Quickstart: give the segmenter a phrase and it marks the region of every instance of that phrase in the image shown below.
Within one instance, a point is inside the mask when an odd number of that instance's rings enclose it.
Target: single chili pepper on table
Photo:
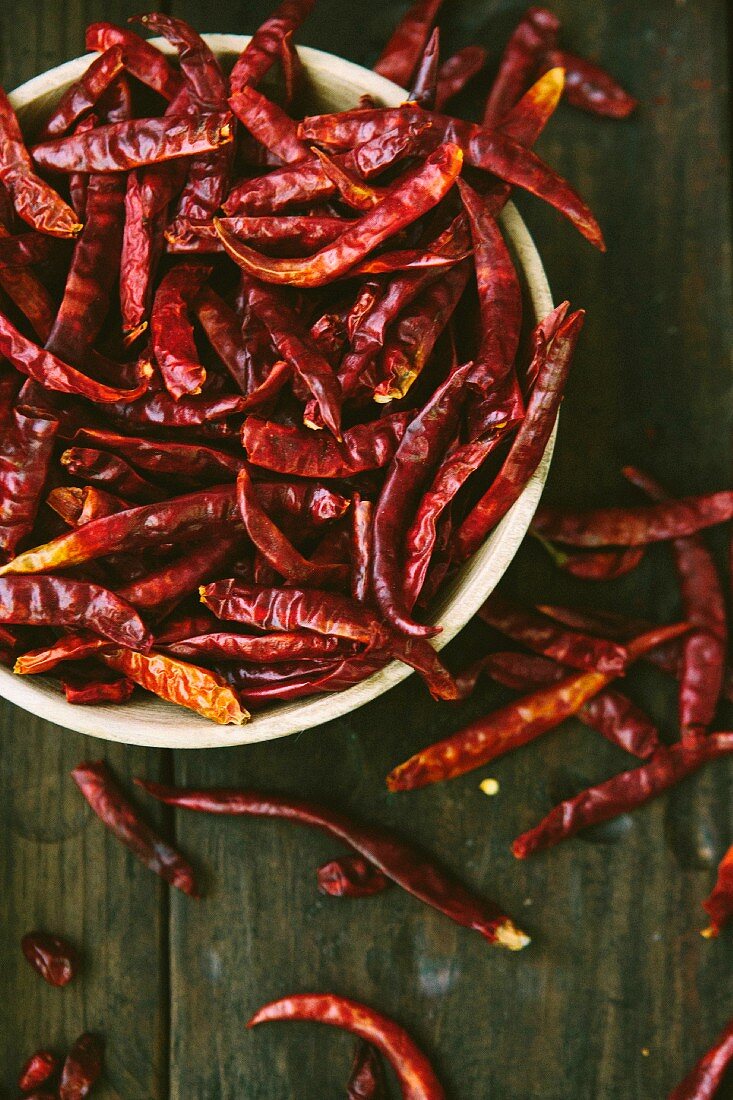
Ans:
[[[40,1050],[32,1054],[23,1065],[18,1078],[18,1087],[25,1093],[32,1091],[47,1081],[57,1069],[58,1061],[54,1054],[47,1050]]]
[[[152,643],[152,637],[133,607],[114,593],[98,586],[62,577],[44,575],[40,576],[8,576],[0,579],[0,621],[28,625],[86,627],[117,644],[148,649]]]
[[[538,825],[515,840],[512,849],[516,858],[523,859],[537,851],[554,846],[561,841],[573,836],[582,829],[611,819],[632,810],[656,797],[687,776],[693,774],[705,763],[725,755],[733,751],[733,733],[719,732],[686,744],[681,742],[659,749],[651,759],[639,767],[622,773],[559,804]]]
[[[712,1100],[722,1082],[733,1056],[733,1019],[726,1026],[712,1047],[707,1051],[684,1079],[670,1094],[668,1100]]]
[[[182,75],[172,67],[163,53],[128,28],[118,26],[110,23],[97,22],[89,25],[86,31],[86,49],[92,51],[106,51],[118,45],[122,50],[124,65],[129,73],[171,102],[179,92],[182,84]]]
[[[142,820],[138,812],[124,794],[104,761],[80,763],[71,773],[75,783],[94,812],[106,826],[136,857],[143,864],[173,886],[192,897],[199,897],[199,892],[193,868],[182,856]]]
[[[400,21],[374,66],[374,71],[403,87],[408,87],[425,48],[434,22],[443,0],[416,0]]]
[[[434,108],[440,112],[449,100],[460,93],[473,78],[484,68],[487,58],[487,52],[484,47],[476,45],[469,45],[446,59],[439,67]]]
[[[389,881],[385,875],[367,860],[358,855],[338,858],[322,865],[317,871],[318,892],[329,896],[357,898],[369,897],[382,892],[389,886]]]
[[[393,1068],[401,1087],[403,1100],[445,1100],[445,1094],[427,1059],[402,1028],[389,1018],[359,1003],[331,994],[298,994],[272,1002],[259,1010],[248,1022],[248,1027],[279,1020],[303,1020],[317,1022],[349,1031],[370,1043],[382,1053]]]
[[[389,790],[411,790],[461,775],[533,740],[557,726],[605,688],[619,674],[588,671],[568,677],[556,684],[534,692],[501,708],[484,718],[480,718],[452,736],[423,750],[391,771],[387,779]],[[687,624],[680,623],[658,628],[631,641],[627,647],[629,662],[635,660],[661,642],[680,635],[688,629]]]
[[[33,931],[23,936],[21,943],[23,953],[27,961],[44,979],[49,984],[56,987],[62,987],[68,985],[77,973],[79,961],[75,948],[63,938],[38,931]]]
[[[347,1088],[347,1100],[386,1100],[386,1089],[383,1070],[377,1051],[371,1044],[360,1038],[355,1049],[351,1072]]]
[[[627,92],[604,70],[592,62],[561,49],[553,48],[545,51],[541,62],[542,66],[552,67],[561,66],[565,71],[565,84],[567,101],[575,106],[600,116],[618,119],[626,119],[638,106],[638,101]]]
[[[708,897],[702,904],[710,919],[710,925],[701,934],[707,938],[717,937],[723,927],[730,919],[733,914],[733,845],[727,851],[719,865],[716,884]]]
[[[90,1033],[84,1033],[74,1043],[63,1066],[59,1090],[59,1100],[83,1100],[87,1096],[102,1072],[104,1053],[104,1041],[100,1036]]]
[[[436,100],[438,73],[440,58],[440,33],[439,28],[435,27],[427,40],[414,75],[408,100],[428,109],[434,108]]]
[[[546,507],[539,508],[533,521],[533,531],[551,541],[576,547],[593,549],[608,546],[636,546],[690,536],[708,527],[729,521],[733,516],[733,492],[724,490],[652,505],[630,508],[599,508],[580,512]]]
[[[228,789],[201,790],[171,787],[138,779],[137,783],[149,794],[166,804],[207,813],[240,816],[269,816],[287,819],[319,829],[340,840],[371,863],[387,877],[420,900],[444,913],[459,924],[476,930],[492,943],[518,951],[530,941],[503,913],[490,903],[481,902],[437,868],[435,864],[390,832],[377,827],[357,825],[344,815],[310,802],[278,796],[268,797],[257,792]]]
[[[0,414],[0,429],[2,433],[0,440],[0,551],[13,555],[18,544],[30,534],[33,528],[52,458],[55,439],[58,431],[58,421],[53,415],[20,406],[14,408],[6,421]]]
[[[257,84],[281,56],[282,43],[286,35],[296,31],[309,14],[315,4],[315,0],[284,0],[270,17],[260,26],[235,63],[230,76],[230,86],[233,93],[248,85]]]
[[[725,602],[715,563],[700,536],[673,539],[672,547],[682,600],[682,614],[693,628],[683,641],[680,674],[679,703],[680,728],[683,741],[693,740],[708,728],[714,718],[723,685],[727,646],[727,627]],[[632,467],[624,467],[623,474],[630,482],[655,501],[670,501],[669,496],[655,479]]]
[[[100,98],[122,71],[125,62],[121,46],[111,46],[92,62],[83,75],[68,88],[55,108],[45,122],[38,135],[41,140],[48,140],[64,134],[84,115],[93,109]]]

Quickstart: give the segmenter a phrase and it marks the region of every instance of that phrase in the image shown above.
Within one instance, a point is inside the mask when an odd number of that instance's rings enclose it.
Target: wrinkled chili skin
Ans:
[[[41,976],[49,984],[56,987],[63,987],[69,984],[78,972],[79,960],[75,949],[67,940],[35,930],[23,936],[21,943],[23,953],[27,961]]]
[[[280,56],[282,42],[286,35],[297,30],[313,8],[316,0],[284,0],[275,11],[258,29],[235,63],[230,76],[230,84],[232,92],[236,92],[248,85],[258,83]]]
[[[104,1041],[100,1036],[90,1033],[84,1033],[74,1043],[63,1066],[59,1090],[59,1100],[83,1100],[89,1093],[102,1071],[104,1054]]]
[[[351,1072],[347,1088],[347,1100],[386,1100],[386,1088],[383,1069],[376,1050],[370,1043],[360,1039],[355,1049]]]
[[[61,464],[74,476],[103,487],[136,503],[149,503],[165,499],[167,492],[143,478],[122,458],[96,449],[73,447],[63,452],[60,459]]]
[[[98,58],[93,61],[85,72],[64,94],[41,129],[39,136],[43,141],[63,135],[76,121],[93,108],[98,100],[123,69],[124,58],[122,49],[118,46],[113,46],[103,52]]]
[[[230,97],[229,104],[233,112],[254,138],[264,145],[284,163],[295,163],[308,157],[311,152],[310,146],[301,141],[297,135],[297,124],[279,106],[251,87],[245,87]]]
[[[391,461],[413,415],[408,411],[388,415],[378,420],[346,430],[340,442],[331,435],[267,421],[254,416],[247,417],[242,427],[242,442],[251,463],[282,474],[323,478],[347,478],[359,473],[384,467]]]
[[[191,897],[200,896],[194,872],[189,863],[142,820],[134,806],[129,802],[104,762],[99,761],[81,763],[71,773],[73,780],[94,812],[111,832],[134,854],[139,861],[166,881]]]
[[[148,793],[169,805],[215,814],[278,817],[319,829],[342,841],[409,893],[463,925],[479,932],[490,942],[517,949],[530,942],[499,909],[490,904],[479,901],[455,881],[447,877],[430,860],[388,831],[377,827],[357,825],[345,816],[320,805],[302,800],[232,789],[201,790],[170,787],[137,779],[137,783]]]
[[[156,476],[181,478],[183,472],[189,479],[218,482],[235,477],[243,461],[227,452],[203,444],[160,441],[120,434],[107,430],[83,428],[76,433],[74,439],[100,450],[110,450],[126,459],[134,466]]]
[[[552,12],[542,7],[530,7],[510,37],[501,60],[499,69],[486,104],[483,121],[486,126],[493,126],[500,122],[520,98],[529,82],[540,57],[549,49],[554,47],[560,27],[560,22]]]
[[[717,937],[723,927],[733,915],[733,845],[728,850],[719,864],[716,884],[708,897],[702,904],[704,909],[710,918],[710,925],[701,934],[707,938]]]
[[[146,618],[158,621],[166,616],[188,595],[196,591],[199,585],[231,567],[241,544],[241,537],[236,533],[230,534],[221,532],[213,545],[209,539],[202,544],[187,548],[182,556],[166,563],[149,573],[145,573],[119,589],[118,595],[139,610],[146,613]]]
[[[122,49],[125,67],[135,77],[152,88],[169,101],[173,100],[179,92],[183,83],[181,75],[171,66],[166,58],[158,49],[147,42],[130,29],[105,22],[98,22],[88,25],[86,32],[86,48],[91,51],[103,51],[119,45]]]
[[[168,653],[188,660],[249,661],[258,663],[275,664],[297,660],[349,655],[357,648],[350,643],[334,636],[316,634],[308,631],[296,631],[259,635],[220,632],[213,630],[205,634],[185,636],[165,645]],[[164,644],[158,637],[155,644]]]
[[[707,1051],[684,1079],[670,1094],[668,1100],[712,1100],[722,1082],[733,1056],[733,1019],[726,1026],[712,1047]]]
[[[18,1085],[22,1092],[30,1092],[48,1080],[57,1068],[58,1062],[54,1054],[46,1050],[39,1050],[30,1056],[24,1064],[18,1078]]]
[[[125,702],[131,697],[135,686],[133,682],[123,677],[110,678],[104,679],[103,675],[97,676],[91,674],[84,677],[75,677],[63,676],[61,680],[67,702],[73,705],[91,705],[120,704]]]
[[[276,255],[282,253],[289,254],[313,252],[334,241],[344,230],[345,222],[343,218],[316,215],[266,216],[252,217],[237,215],[219,220],[224,228],[240,239],[254,244],[262,251]],[[212,222],[195,222],[180,218],[167,232],[169,251],[176,253],[194,252],[199,253],[223,252],[224,248]]]
[[[0,413],[0,552],[12,556],[19,542],[31,534],[35,521],[52,458],[54,445],[59,425],[54,415],[22,407],[14,408],[6,423]]]
[[[352,500],[351,515],[352,519],[351,534],[351,593],[354,600],[363,604],[369,601],[371,580],[372,538],[374,507],[372,502],[355,494]]]
[[[558,66],[565,70],[565,84],[567,101],[573,105],[597,115],[617,119],[626,119],[638,106],[638,101],[623,89],[609,74],[589,60],[577,56],[566,51],[555,48],[547,51],[542,57],[542,65],[550,68]]]
[[[512,849],[517,858],[524,859],[537,851],[551,847],[588,826],[606,821],[623,813],[627,813],[662,793],[687,776],[697,771],[703,764],[733,751],[733,733],[715,733],[687,744],[679,742],[661,749],[647,762],[635,769],[622,773],[559,804],[538,825],[515,840]]]
[[[360,855],[352,855],[333,860],[319,867],[317,871],[318,890],[322,894],[334,897],[362,898],[373,896],[384,891],[389,884],[386,876]]]
[[[399,23],[374,66],[375,72],[401,86],[407,88],[418,64],[430,34],[432,25],[442,4],[442,0],[416,0]]]
[[[436,102],[440,47],[440,35],[439,28],[435,27],[427,41],[414,76],[408,99],[428,109],[434,108]]]
[[[206,379],[206,371],[199,360],[193,333],[193,328],[188,315],[194,300],[211,274],[211,268],[204,265],[190,264],[180,264],[169,271],[162,280],[155,294],[151,315],[151,327],[153,351],[167,389],[174,399],[199,393]]]

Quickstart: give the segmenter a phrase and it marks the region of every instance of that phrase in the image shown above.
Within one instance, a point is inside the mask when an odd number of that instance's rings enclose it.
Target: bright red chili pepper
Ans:
[[[235,63],[230,76],[230,85],[233,92],[237,92],[247,85],[257,84],[281,55],[282,43],[286,35],[298,29],[314,6],[316,0],[283,0],[274,13],[258,29]]]

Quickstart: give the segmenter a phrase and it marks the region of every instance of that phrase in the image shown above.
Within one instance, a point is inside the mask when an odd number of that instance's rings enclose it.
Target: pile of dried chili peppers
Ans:
[[[473,46],[441,60],[436,0],[419,0],[400,23],[374,68],[406,88],[404,105],[388,109],[368,98],[341,113],[313,115],[293,37],[315,0],[285,0],[229,68],[183,20],[159,12],[133,19],[134,30],[99,22],[88,27],[86,46],[98,56],[64,94],[38,132],[23,136],[8,98],[0,94],[0,641],[0,658],[20,675],[54,673],[72,704],[121,704],[138,686],[222,724],[245,722],[251,709],[352,686],[395,658],[417,670],[436,699],[457,699],[462,692],[427,639],[441,629],[426,622],[434,595],[512,507],[539,462],[554,424],[584,315],[563,304],[544,318],[523,320],[521,282],[497,218],[515,188],[547,200],[599,249],[604,240],[592,213],[573,188],[531,150],[567,87],[569,101],[596,113],[623,118],[635,102],[602,70],[559,49],[559,22],[545,9],[530,8],[509,42],[480,124],[446,115],[444,105],[484,67],[485,52]],[[167,54],[141,36],[146,30],[167,40]]]

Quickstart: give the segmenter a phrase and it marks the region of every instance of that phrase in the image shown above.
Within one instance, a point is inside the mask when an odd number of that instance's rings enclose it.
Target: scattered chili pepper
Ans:
[[[374,66],[374,70],[386,78],[403,87],[407,88],[430,35],[432,25],[442,4],[442,0],[416,0],[399,23]]]
[[[491,943],[517,950],[527,945],[529,939],[495,906],[477,900],[461,886],[444,875],[434,863],[390,832],[377,827],[356,825],[344,815],[310,802],[278,796],[268,797],[256,792],[227,789],[200,790],[170,787],[138,779],[137,783],[148,793],[166,804],[213,814],[280,817],[319,829],[342,841],[409,893],[463,925],[479,932]]]
[[[367,1041],[360,1039],[357,1043],[354,1054],[351,1073],[347,1087],[347,1100],[386,1100],[386,1088],[382,1066],[376,1049]]]
[[[90,1033],[84,1033],[74,1043],[63,1066],[59,1090],[59,1100],[82,1100],[87,1096],[102,1072],[104,1053],[104,1041],[100,1036]]]
[[[730,919],[733,914],[733,845],[728,850],[719,864],[716,884],[708,897],[702,904],[711,921],[709,927],[702,931],[702,935],[707,938],[717,937],[723,927]]]
[[[393,770],[386,779],[389,790],[414,789],[463,774],[525,744],[557,726],[605,688],[618,674],[592,671],[569,676],[556,685],[541,689],[494,712],[485,718],[479,719],[454,735],[420,752]],[[682,623],[656,629],[631,641],[627,648],[629,662],[633,661],[668,638],[676,637],[687,631],[687,625]]]
[[[517,858],[524,859],[535,852],[552,846],[591,825],[600,823],[630,811],[654,798],[700,768],[703,764],[733,751],[733,734],[722,732],[684,744],[680,742],[660,749],[649,761],[637,768],[620,774],[565,801],[554,808],[540,824],[514,841],[513,852]]]
[[[545,8],[533,6],[529,8],[509,39],[500,63],[499,69],[485,107],[484,120],[485,125],[494,125],[500,122],[519,99],[528,84],[541,56],[554,46],[560,29],[560,22],[554,14]]]
[[[39,1050],[30,1056],[21,1069],[18,1079],[18,1087],[25,1093],[32,1091],[45,1082],[53,1075],[57,1068],[58,1062],[54,1054],[46,1050]]]
[[[712,1047],[707,1051],[684,1079],[669,1095],[669,1100],[711,1100],[718,1090],[733,1057],[733,1019],[726,1026]]]
[[[24,934],[21,944],[23,953],[27,961],[44,979],[49,984],[56,987],[62,987],[68,985],[77,973],[79,962],[77,952],[69,942],[60,937],[37,931]]]
[[[320,893],[335,897],[363,898],[383,892],[389,884],[387,877],[362,856],[354,855],[333,860],[319,867],[317,873],[318,889]]]
[[[637,101],[628,93],[604,70],[587,59],[578,57],[564,50],[554,48],[545,52],[541,63],[550,67],[561,66],[565,71],[566,98],[570,104],[595,114],[616,119],[625,119],[636,109]]]

